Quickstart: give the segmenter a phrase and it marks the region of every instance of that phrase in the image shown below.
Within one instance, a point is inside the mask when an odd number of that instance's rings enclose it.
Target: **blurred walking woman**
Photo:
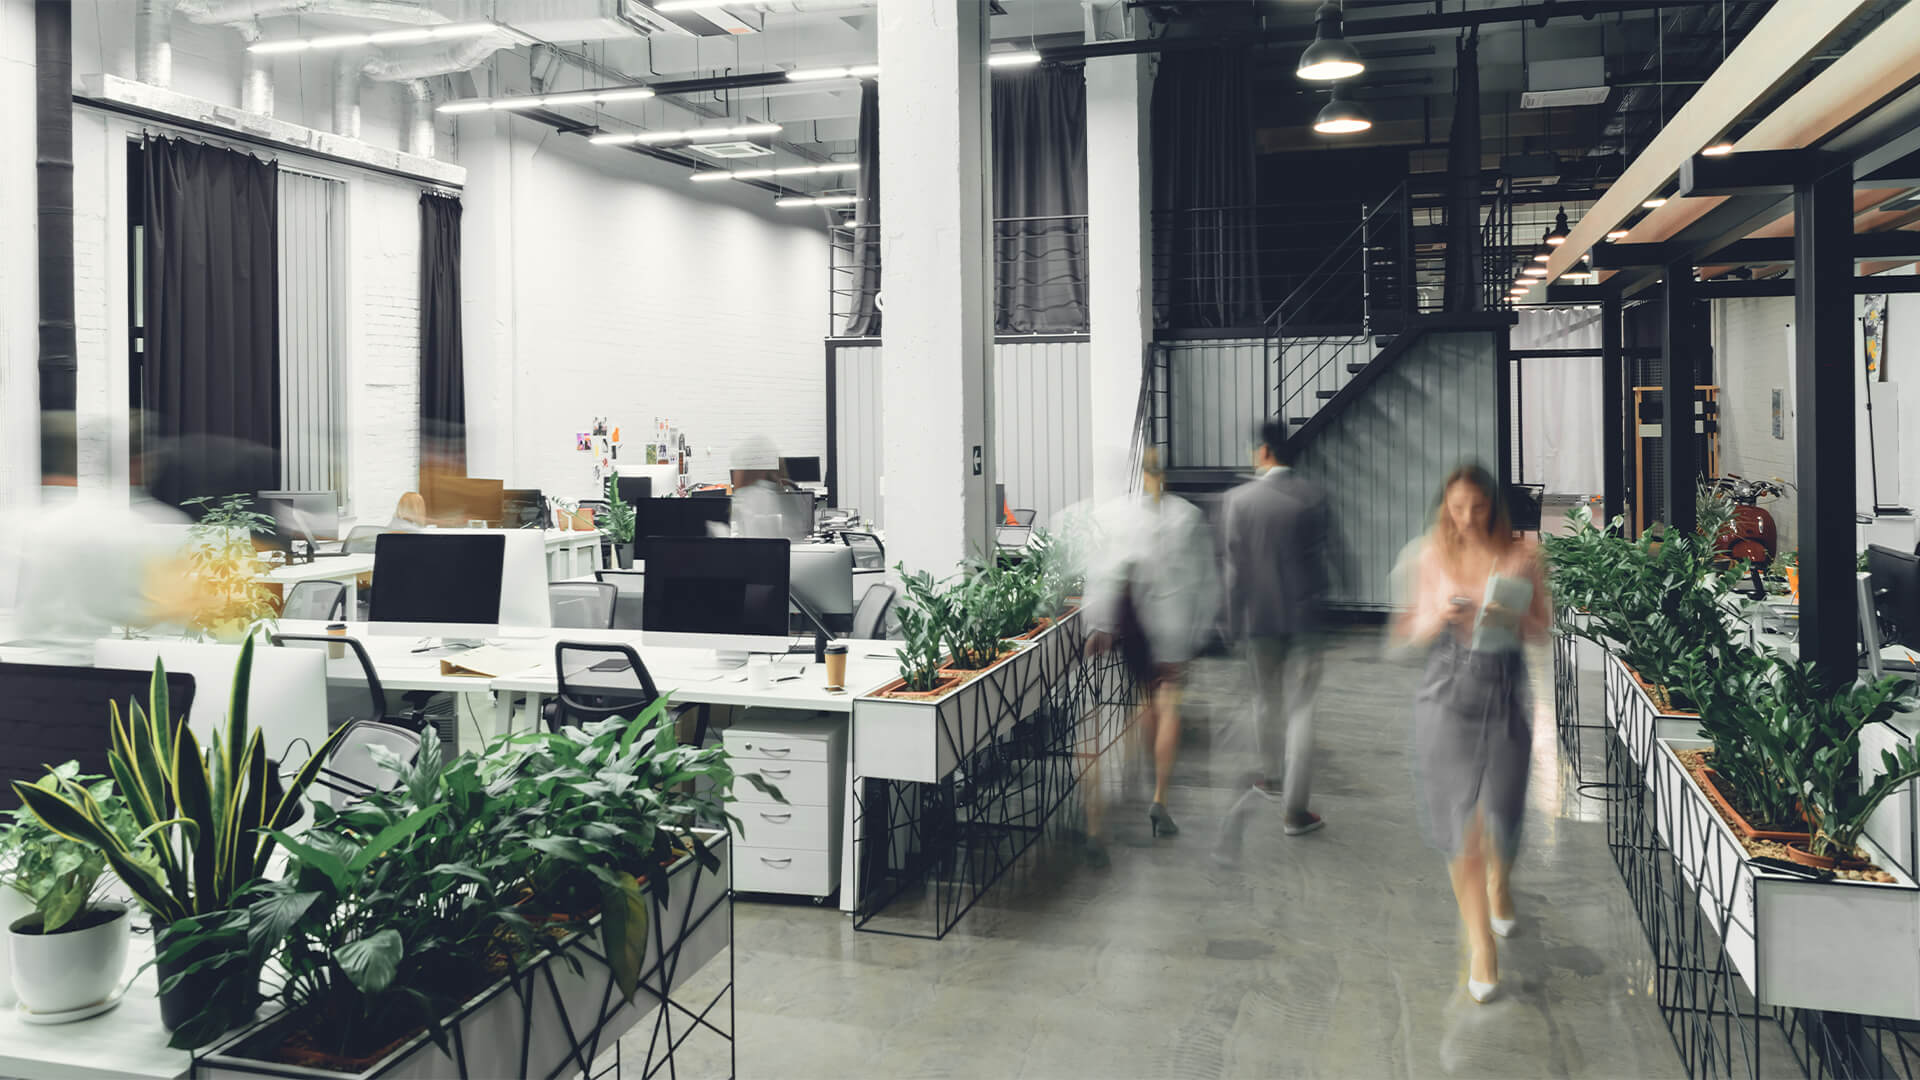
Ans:
[[[1479,465],[1463,465],[1447,477],[1434,523],[1417,557],[1409,602],[1395,629],[1406,641],[1430,646],[1427,668],[1414,704],[1415,758],[1423,808],[1433,842],[1448,854],[1452,883],[1470,949],[1468,991],[1477,1003],[1491,998],[1499,982],[1496,936],[1507,937],[1516,925],[1508,874],[1516,851],[1528,777],[1531,744],[1530,697],[1524,655],[1525,642],[1545,634],[1550,609],[1538,545],[1515,539],[1496,480]]]

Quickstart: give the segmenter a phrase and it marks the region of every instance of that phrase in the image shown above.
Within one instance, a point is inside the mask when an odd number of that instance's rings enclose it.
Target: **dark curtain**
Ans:
[[[1087,249],[1086,100],[1083,70],[1079,67],[1045,66],[1020,74],[1001,72],[992,79],[992,139],[996,330],[1001,333],[1083,333],[1088,330],[1087,293]]]
[[[456,199],[425,192],[420,197],[420,423],[420,465],[423,474],[466,476],[464,387],[460,273],[462,204]]]
[[[142,380],[146,434],[156,455],[158,496],[176,503],[199,495],[220,495],[279,486],[280,412],[278,333],[277,166],[240,152],[177,139],[153,138],[144,142],[144,262],[145,353]]]
[[[862,80],[857,137],[856,203],[850,254],[851,282],[835,282],[834,288],[850,287],[852,292],[845,334],[849,336],[878,336],[881,331],[881,313],[877,304],[882,284],[879,253],[880,177],[879,148],[880,119],[877,81]]]
[[[1445,262],[1443,311],[1452,312],[1481,311],[1484,291],[1480,268],[1481,133],[1476,33],[1462,34],[1456,45],[1457,86],[1448,153],[1447,241]]]
[[[1156,325],[1180,327],[1240,327],[1260,325],[1267,313],[1260,292],[1256,237],[1254,143],[1247,56],[1237,49],[1163,54],[1152,97],[1153,185]]]

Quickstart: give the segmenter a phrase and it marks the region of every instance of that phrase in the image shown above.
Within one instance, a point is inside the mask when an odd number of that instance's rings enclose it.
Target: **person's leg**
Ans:
[[[1292,642],[1286,657],[1282,682],[1285,687],[1283,698],[1288,714],[1285,726],[1286,739],[1285,811],[1288,824],[1297,827],[1312,821],[1309,809],[1314,742],[1315,700],[1321,672],[1321,656],[1316,643],[1305,637]]]
[[[1511,891],[1509,872],[1511,863],[1500,854],[1500,844],[1489,844],[1485,857],[1490,907],[1489,912],[1492,918],[1510,922],[1515,918],[1515,909]]]
[[[1476,982],[1490,984],[1498,980],[1498,953],[1488,914],[1488,884],[1483,822],[1477,811],[1467,825],[1459,853],[1449,864],[1450,875],[1470,953],[1469,978]]]
[[[1168,677],[1153,692],[1150,706],[1157,714],[1154,746],[1155,780],[1153,801],[1162,805],[1166,804],[1168,786],[1177,754],[1180,731],[1179,705],[1181,697],[1180,685],[1177,679]]]
[[[1286,734],[1286,720],[1282,707],[1284,703],[1281,676],[1284,666],[1284,644],[1280,639],[1255,637],[1244,643],[1252,686],[1251,709],[1259,774],[1256,780],[1263,786],[1280,780]]]

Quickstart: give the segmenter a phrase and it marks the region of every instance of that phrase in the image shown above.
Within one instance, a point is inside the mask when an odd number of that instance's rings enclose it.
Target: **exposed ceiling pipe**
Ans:
[[[321,15],[373,19],[417,25],[448,23],[448,17],[423,3],[410,0],[218,0],[177,0],[176,8],[192,22],[204,24],[222,24],[266,18],[299,15]]]
[[[349,51],[336,55],[333,71],[332,116],[332,130],[341,136],[359,139],[361,126],[360,87],[363,57]]]
[[[141,83],[162,88],[170,87],[171,81],[171,15],[175,0],[137,0],[135,34],[135,63],[136,79]]]
[[[402,83],[402,90],[406,101],[405,124],[406,128],[405,141],[406,152],[419,157],[433,158],[435,149],[434,108],[431,88],[425,80],[417,78]]]
[[[274,86],[270,55],[247,51],[244,55],[244,66],[241,90],[241,109],[245,112],[268,116],[274,115]]]
[[[510,47],[516,43],[512,36],[503,32],[486,34],[453,42],[446,46],[426,53],[398,58],[372,57],[363,62],[362,71],[375,81],[404,82],[469,70],[480,65],[500,49]]]

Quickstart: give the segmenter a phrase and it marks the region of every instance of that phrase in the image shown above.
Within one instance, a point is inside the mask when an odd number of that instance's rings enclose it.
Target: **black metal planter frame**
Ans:
[[[567,1076],[622,1077],[621,1034],[645,1017],[644,1011],[620,1015],[627,1007],[598,941],[598,916],[583,931],[556,944],[443,1019],[451,1052],[444,1077],[474,1080],[510,1075],[530,1077],[535,1007],[544,992],[559,1022],[566,1050],[559,1065],[542,1075],[549,1080]],[[675,1054],[691,1038],[703,1031],[727,1043],[728,1077],[736,1076],[734,977],[734,918],[732,889],[701,888],[708,878],[695,863],[685,869],[693,875],[678,927],[668,928],[655,899],[648,928],[658,958],[642,975],[631,1009],[644,1010],[652,997],[653,1027],[638,1076],[647,1080],[663,1073],[676,1078]],[[688,1003],[679,1001],[681,946],[711,920],[725,920],[727,980],[710,999]],[[470,1060],[466,1022],[506,993],[518,998],[518,1069],[508,1074],[500,1062]],[[220,1047],[238,1047],[288,1019],[281,1012],[223,1040],[206,1056],[196,1054],[191,1075],[199,1078],[214,1072],[309,1080],[326,1074],[312,1069],[226,1055],[211,1060]],[[591,1023],[575,1028],[553,966],[564,963],[597,973],[599,1001]],[[350,1076],[367,1080],[388,1075],[412,1061],[415,1053],[440,1054],[422,1034],[410,1042],[413,1052],[394,1054],[378,1071]],[[608,1050],[613,1058],[596,1073],[592,1064]],[[717,1011],[725,1001],[725,1028],[719,1027]]]
[[[939,728],[943,749],[959,765],[934,783],[866,778],[855,786],[855,856],[861,884],[854,915],[855,930],[937,940],[943,938],[1073,803],[1084,776],[1131,724],[1139,695],[1137,683],[1116,654],[1087,655],[1085,621],[1070,616],[1054,630],[1065,638],[1036,646],[1043,651],[1023,681],[994,680],[966,706],[976,713]],[[932,904],[928,920],[910,929],[893,927],[889,908],[915,895]],[[888,927],[873,925],[881,913],[888,912]]]

